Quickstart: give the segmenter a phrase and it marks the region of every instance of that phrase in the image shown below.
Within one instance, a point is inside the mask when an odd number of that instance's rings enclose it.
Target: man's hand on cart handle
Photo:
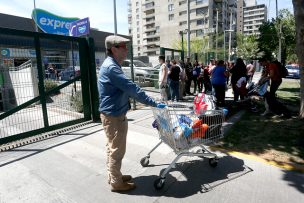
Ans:
[[[162,108],[160,109],[167,107],[167,105],[163,103],[158,103],[157,106],[157,108]]]

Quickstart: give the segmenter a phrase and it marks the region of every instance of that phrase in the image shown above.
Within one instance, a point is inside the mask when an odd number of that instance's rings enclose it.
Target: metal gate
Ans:
[[[5,143],[75,124],[96,118],[97,106],[98,99],[96,98],[97,94],[95,60],[93,39],[79,38],[62,36],[0,28],[0,48],[1,52],[0,59],[0,145]]]

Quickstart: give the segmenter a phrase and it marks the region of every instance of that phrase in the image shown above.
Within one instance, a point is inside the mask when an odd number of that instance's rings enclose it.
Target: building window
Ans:
[[[139,25],[139,21],[137,21],[137,25]]]
[[[174,19],[174,14],[169,14],[169,21],[175,20]]]
[[[140,30],[138,26],[137,31],[138,33]]]
[[[203,25],[203,20],[201,19],[202,20],[197,20],[197,25]]]
[[[202,15],[204,12],[204,8],[197,8],[196,11],[196,15]]]
[[[139,15],[136,15],[136,19],[139,19]]]
[[[139,6],[139,2],[136,2],[136,6],[138,7]]]
[[[137,8],[136,11],[137,14],[139,12],[139,8]]]
[[[180,13],[179,11],[179,16],[187,14],[187,11],[181,11]]]
[[[185,0],[184,1],[180,1],[179,4],[180,5],[186,4],[188,2]]]
[[[138,47],[138,51],[140,51],[140,47]]]
[[[200,4],[203,3],[203,0],[196,0],[196,4]]]
[[[169,4],[168,7],[168,11],[173,11],[174,9],[174,4]]]
[[[146,10],[148,8],[150,8],[154,6],[154,2],[150,2],[152,3],[147,3],[145,6]]]
[[[141,35],[137,34],[137,38],[140,38],[140,36]]]
[[[160,27],[158,26],[156,26],[156,33],[159,33],[160,31]]]
[[[183,22],[179,22],[179,24],[180,26],[188,24],[187,23],[187,21],[181,21]]]

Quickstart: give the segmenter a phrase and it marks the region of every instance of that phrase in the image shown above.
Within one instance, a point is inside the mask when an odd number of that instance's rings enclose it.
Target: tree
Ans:
[[[300,97],[301,99],[300,110],[299,114],[300,118],[304,118],[304,47],[304,1],[302,0],[292,0],[293,4],[295,20],[296,30],[296,53],[297,53],[300,70]]]
[[[295,62],[297,61],[295,49],[295,24],[294,15],[287,9],[281,9],[278,16],[275,20],[274,18],[270,21],[265,22],[259,29],[261,34],[258,38],[258,43],[260,52],[265,54],[263,56],[270,60],[276,57],[278,53],[279,43],[278,44],[279,38],[280,26],[282,29],[280,35],[282,43],[281,54],[282,52],[282,61],[285,65],[286,62]]]
[[[201,37],[203,38],[199,38],[197,37],[191,38],[190,44],[190,48],[192,53],[198,53],[199,55],[200,60],[203,61],[202,53],[204,53],[208,52],[208,37],[206,36]],[[173,49],[182,50],[182,43],[181,39],[174,39],[172,43],[172,47]],[[184,38],[184,48],[185,54],[187,51],[187,42]]]
[[[282,57],[284,63],[285,59],[288,64],[288,62],[297,63],[296,50],[295,51],[296,43],[296,36],[295,19],[294,15],[287,9],[281,9],[279,13],[279,18],[280,20],[276,22],[281,22],[282,30],[282,43],[283,41],[282,50]],[[278,30],[280,26],[279,23],[277,23],[277,28]]]
[[[261,54],[258,51],[258,47],[257,36],[255,35],[249,35],[237,34],[237,44],[236,55],[240,57],[247,61],[258,58]]]
[[[273,53],[277,53],[278,39],[278,35],[277,30],[275,25],[275,21],[273,18],[272,21],[267,21],[262,24],[259,29],[260,34],[257,40],[258,42],[258,52],[263,53],[263,56],[269,60],[272,60],[273,56]]]

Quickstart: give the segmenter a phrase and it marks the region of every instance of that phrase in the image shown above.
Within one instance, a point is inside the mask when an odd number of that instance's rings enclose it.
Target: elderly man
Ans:
[[[100,68],[98,80],[99,96],[99,110],[101,119],[107,139],[107,160],[108,182],[111,187],[111,191],[126,191],[134,189],[135,185],[132,181],[132,177],[129,175],[122,175],[121,170],[121,165],[126,149],[126,140],[128,128],[128,123],[126,114],[129,109],[129,98],[131,97],[142,103],[155,107],[157,104],[153,99],[146,95],[142,89],[126,77],[121,68],[121,64],[126,57],[128,50],[127,45],[128,39],[114,35],[106,37],[105,44],[108,56],[103,63]]]

